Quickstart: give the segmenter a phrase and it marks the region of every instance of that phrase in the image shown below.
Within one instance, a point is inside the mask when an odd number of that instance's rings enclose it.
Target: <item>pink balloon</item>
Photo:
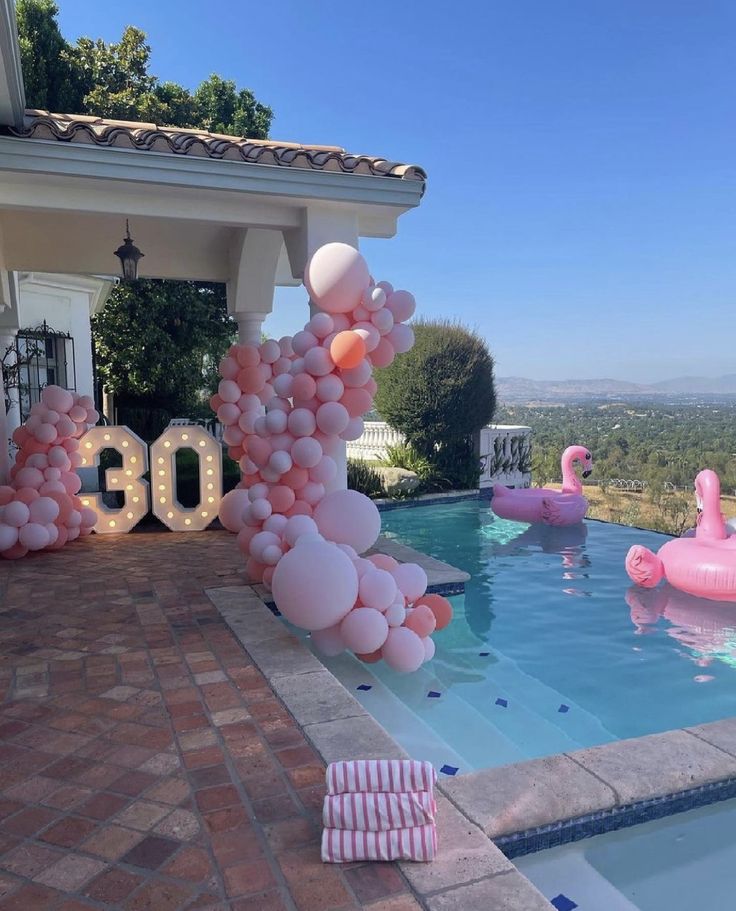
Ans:
[[[365,261],[358,251],[345,243],[330,243],[321,247],[312,255],[305,269],[304,283],[313,301],[323,310],[329,313],[344,313],[352,311],[359,303],[364,290],[369,284],[369,272]]]
[[[350,416],[346,408],[341,404],[337,402],[328,402],[321,405],[316,413],[316,424],[323,433],[338,435],[345,430],[350,420]]]
[[[268,432],[272,434],[280,434],[286,432],[288,416],[285,412],[278,410],[273,411],[269,411],[265,418],[265,424]]]
[[[325,489],[323,484],[312,481],[308,481],[300,491],[300,499],[312,506],[316,506],[325,495]]]
[[[30,514],[29,507],[24,503],[17,500],[9,503],[3,508],[2,521],[7,525],[18,528],[24,526],[30,520]]]
[[[270,441],[256,436],[252,436],[248,438],[247,445],[248,455],[253,462],[260,468],[267,464],[273,450]]]
[[[258,412],[253,410],[241,413],[238,419],[237,425],[242,432],[247,435],[253,434],[255,431],[255,425],[257,420],[260,416]]]
[[[414,314],[416,307],[415,297],[407,291],[399,290],[388,294],[386,302],[386,309],[392,313],[395,322],[404,322],[409,319]]]
[[[387,571],[373,567],[360,578],[359,595],[364,604],[379,611],[386,611],[396,599],[398,589],[393,576]]]
[[[316,428],[316,421],[315,416],[312,412],[305,408],[295,408],[288,417],[288,427],[290,432],[297,437],[308,437],[312,435]]]
[[[352,490],[337,490],[327,495],[315,509],[314,517],[321,534],[330,541],[347,544],[354,548],[358,553],[362,553],[370,548],[376,541],[380,532],[381,524],[380,515],[376,506],[367,496]]]
[[[273,508],[274,512],[284,514],[293,506],[296,498],[293,490],[285,484],[281,484],[273,487],[268,495],[268,499]]]
[[[47,423],[43,423],[35,430],[34,435],[39,442],[45,444],[51,444],[57,437],[57,426],[61,426],[61,418],[58,425],[55,425]],[[71,423],[70,419],[67,417],[63,419]],[[74,429],[72,424],[72,431],[63,435],[69,435]],[[62,435],[60,429],[58,435]],[[66,423],[62,426],[66,427]]]
[[[377,567],[391,572],[399,565],[398,561],[394,558],[388,555],[380,553],[370,555],[367,559]]]
[[[371,365],[366,359],[359,366],[350,370],[344,370],[340,371],[340,377],[346,387],[362,387],[370,379],[372,370]]]
[[[82,407],[77,404],[72,407],[69,413],[70,418],[74,421],[78,423],[85,422],[87,418],[87,409]]]
[[[237,488],[225,494],[222,499],[218,511],[218,516],[221,523],[226,529],[232,533],[238,533],[244,526],[243,514],[250,501],[247,491]]]
[[[270,383],[265,383],[262,390],[258,394],[260,400],[263,405],[268,405],[275,395],[275,391],[273,387]]]
[[[239,345],[235,346],[235,357],[241,368],[250,368],[257,367],[260,362],[261,358],[259,350],[257,346],[250,344],[245,345]]]
[[[16,545],[18,541],[18,528],[14,526],[0,522],[0,553],[9,549]]]
[[[238,402],[241,396],[241,390],[237,383],[231,379],[224,379],[220,381],[218,388],[218,394],[224,403],[230,403],[234,404]]]
[[[426,573],[418,564],[405,563],[397,566],[391,572],[401,593],[411,602],[415,601],[423,595],[426,591],[428,582]]]
[[[316,382],[316,398],[323,403],[328,402],[336,402],[340,400],[344,393],[345,388],[343,382],[334,374],[330,374],[319,378]]]
[[[270,339],[261,344],[259,351],[261,359],[265,364],[273,365],[281,356],[281,350],[277,341],[272,339]]]
[[[386,308],[374,312],[371,316],[371,322],[383,337],[390,332],[394,325],[394,318],[390,310]]]
[[[15,492],[14,488],[8,485],[2,485],[0,488],[0,507],[4,506],[12,501],[15,497]]]
[[[302,468],[311,469],[318,465],[323,457],[323,452],[322,447],[318,441],[311,437],[305,436],[295,441],[292,447],[291,454],[295,465]]]
[[[424,661],[425,663],[429,661],[434,657],[436,648],[434,641],[429,637],[425,637],[422,641],[425,652],[425,656]]]
[[[255,412],[260,415],[262,411],[262,406],[259,397],[255,394],[243,393],[237,403],[242,412]]]
[[[243,526],[237,534],[237,545],[241,552],[247,556],[250,552],[249,548],[251,539],[259,532],[258,526]]]
[[[311,517],[304,515],[296,515],[288,519],[283,533],[286,541],[292,547],[296,544],[297,540],[304,535],[313,535],[318,534],[318,529],[316,523]]]
[[[338,623],[353,608],[358,592],[358,582],[357,575],[350,559],[335,546],[326,541],[310,541],[292,549],[278,563],[272,581],[272,587],[275,603],[287,620],[302,628],[312,631],[325,629]]]
[[[31,551],[35,551],[40,550],[48,546],[50,542],[50,535],[44,525],[32,522],[20,527],[18,535],[19,543]]]
[[[292,468],[292,459],[289,453],[283,450],[276,450],[271,455],[269,459],[268,465],[271,470],[280,476]]]
[[[228,380],[235,380],[241,367],[235,358],[227,356],[222,358],[219,364],[219,372],[222,378]]]
[[[310,479],[310,475],[306,469],[295,464],[289,472],[285,473],[281,479],[282,483],[294,491],[299,491]],[[292,457],[294,460],[294,452],[292,446]]]
[[[264,523],[263,530],[270,531],[282,538],[287,524],[289,520],[284,515],[272,514]],[[281,488],[276,486],[273,490],[278,490]]]
[[[77,425],[66,415],[62,415],[56,425],[56,430],[59,436],[59,437],[70,436],[74,434],[77,430]]]
[[[296,333],[293,338],[292,343],[293,350],[296,355],[303,358],[307,352],[319,344],[319,340],[314,334],[307,330],[303,330]]]
[[[82,484],[81,478],[77,474],[68,472],[62,475],[61,482],[67,493],[72,496],[78,493],[81,488]],[[46,484],[55,483],[57,482],[46,482],[39,490],[42,491]]]
[[[346,389],[340,401],[346,410],[349,418],[357,418],[369,412],[373,405],[373,399],[364,388],[353,388]]]
[[[374,367],[381,368],[387,367],[392,363],[395,358],[395,352],[391,344],[386,337],[383,337],[374,351],[370,355],[370,359]]]
[[[350,419],[345,429],[340,435],[341,439],[348,441],[353,441],[358,439],[364,434],[364,421],[359,417],[355,417]]]
[[[286,375],[290,373],[292,365],[292,362],[290,358],[282,356],[278,358],[276,362],[272,365],[273,375],[276,378],[282,375]]]
[[[86,409],[94,409],[95,405],[93,397],[88,395],[83,395],[78,398],[77,404]]]
[[[209,405],[212,411],[217,412],[219,408],[223,405],[223,401],[218,394],[215,394],[210,397],[209,401]]]
[[[381,287],[374,286],[366,289],[363,294],[361,302],[363,307],[370,312],[374,312],[381,309],[385,305],[386,299],[386,293]]]
[[[295,399],[304,400],[308,400],[312,398],[316,395],[317,385],[315,379],[307,373],[298,373],[294,378],[292,391]]]
[[[396,323],[386,337],[387,341],[391,344],[396,354],[402,354],[407,352],[413,347],[415,340],[414,330],[409,326],[402,323]]]
[[[283,356],[289,358],[293,357],[294,353],[292,339],[290,336],[283,336],[279,341],[279,345]]]
[[[71,392],[55,385],[49,385],[44,388],[41,394],[41,399],[44,405],[60,413],[68,413],[74,404],[74,399]]]
[[[240,370],[237,376],[237,383],[240,389],[243,393],[257,395],[263,390],[266,380],[261,373],[258,366],[244,367]]]
[[[40,488],[44,482],[44,475],[39,469],[27,466],[19,470],[15,477],[15,483],[17,487],[30,487],[36,489]]]
[[[263,498],[254,500],[251,504],[250,509],[253,518],[262,521],[268,518],[272,514],[273,508],[270,502],[267,499]]]
[[[225,403],[218,408],[217,413],[218,420],[224,425],[230,425],[235,424],[238,422],[241,412],[237,405],[233,403]]]
[[[335,657],[345,651],[345,645],[340,630],[340,624],[336,625],[323,630],[314,631],[311,635],[311,641],[320,653],[328,657]]]
[[[82,526],[91,528],[95,526],[98,520],[98,516],[94,509],[87,507],[83,507],[81,511]]]
[[[406,627],[412,630],[423,639],[431,635],[434,631],[436,627],[436,619],[432,610],[426,605],[420,605],[413,609],[406,619],[405,623]]]
[[[69,470],[70,464],[68,455],[65,449],[60,446],[55,446],[50,449],[48,453],[48,462],[49,466],[58,468],[64,470]]]
[[[59,515],[59,504],[51,498],[42,496],[29,505],[29,515],[31,523],[36,523],[44,525],[54,522]]]
[[[223,441],[228,446],[237,446],[242,444],[245,434],[240,428],[238,424],[234,424],[226,427],[223,433]]]
[[[405,627],[391,628],[384,645],[382,654],[387,665],[397,672],[408,673],[416,671],[422,664],[425,658],[425,649],[421,638],[415,633]]]
[[[334,331],[334,323],[333,319],[328,313],[322,312],[318,312],[312,317],[307,325],[306,330],[314,335],[318,339],[323,339]]]
[[[2,551],[0,555],[4,558],[13,560],[25,557],[28,552],[28,548],[25,547],[19,542],[6,550]]]
[[[368,653],[382,647],[386,641],[389,634],[388,623],[381,612],[370,607],[358,607],[349,612],[340,625],[340,632],[346,646],[354,652],[362,654]]]
[[[304,357],[304,363],[306,372],[314,376],[325,376],[335,369],[335,365],[328,349],[321,347],[314,347],[307,352]]]
[[[380,341],[381,335],[378,329],[372,323],[366,322],[359,322],[354,326],[354,330],[364,341],[366,353],[369,353],[377,347]]]
[[[277,396],[289,398],[293,392],[294,378],[290,373],[284,373],[275,377],[273,384],[273,388]]]
[[[249,549],[250,553],[253,557],[261,562],[266,563],[263,559],[263,553],[266,548],[270,546],[280,546],[280,538],[272,532],[262,531],[254,535],[251,539]]]
[[[330,456],[324,455],[317,464],[309,468],[309,479],[324,485],[330,482],[335,477],[337,468],[335,461]]]

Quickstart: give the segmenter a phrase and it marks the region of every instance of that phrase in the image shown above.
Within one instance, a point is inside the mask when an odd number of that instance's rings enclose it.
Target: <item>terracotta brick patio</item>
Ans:
[[[175,911],[179,909],[251,911],[328,911],[366,907],[376,911],[417,911],[420,907],[397,868],[387,864],[328,867],[319,862],[319,818],[323,793],[323,764],[204,593],[205,589],[246,583],[234,538],[221,531],[186,535],[144,532],[120,537],[93,536],[62,549],[16,562],[0,561],[0,857],[0,911],[37,911],[121,908],[130,911]]]

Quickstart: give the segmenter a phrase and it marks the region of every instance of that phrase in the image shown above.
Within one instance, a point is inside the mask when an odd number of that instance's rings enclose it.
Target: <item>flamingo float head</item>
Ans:
[[[583,478],[589,477],[593,469],[593,463],[591,451],[581,445],[575,445],[567,448],[563,454],[563,463],[569,461],[571,464],[578,463],[582,465],[582,474]]]

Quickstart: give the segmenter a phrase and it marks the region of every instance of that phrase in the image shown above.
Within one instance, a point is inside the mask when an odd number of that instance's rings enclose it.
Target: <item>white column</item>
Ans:
[[[262,334],[262,326],[269,313],[260,313],[248,311],[237,311],[232,314],[238,325],[238,342],[241,344],[253,344],[260,345]]]
[[[317,249],[327,243],[340,241],[359,249],[357,211],[334,206],[316,206],[304,210],[300,227],[283,232],[293,276],[302,278],[308,260]],[[347,488],[347,448],[345,442],[339,440],[333,449],[328,453],[336,462],[338,471],[334,479],[327,487],[328,492]],[[310,300],[310,317],[318,310]]]

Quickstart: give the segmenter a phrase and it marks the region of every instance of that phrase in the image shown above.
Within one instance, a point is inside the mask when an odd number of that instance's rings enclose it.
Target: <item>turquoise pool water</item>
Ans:
[[[367,666],[346,655],[323,661],[412,755],[427,757],[440,768],[462,772],[709,721],[736,714],[736,605],[699,601],[666,588],[648,592],[632,588],[624,569],[624,555],[634,542],[656,549],[667,539],[654,533],[594,521],[567,530],[530,526],[494,518],[485,502],[469,501],[456,504],[399,509],[382,514],[384,533],[472,574],[464,595],[452,598],[455,615],[450,627],[435,635],[436,658],[414,675],[398,675],[382,664]]]
[[[595,837],[570,845],[552,849],[517,859],[515,864],[557,908],[581,911],[725,911],[733,908],[736,885],[736,840],[732,837],[736,823],[736,800]]]

